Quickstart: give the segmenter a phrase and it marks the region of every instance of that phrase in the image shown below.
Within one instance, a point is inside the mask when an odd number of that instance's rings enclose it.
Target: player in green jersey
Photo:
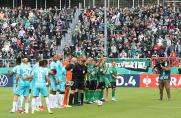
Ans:
[[[117,74],[116,63],[114,62],[112,62],[112,68],[110,70],[110,77],[112,92],[112,101],[116,101],[115,95],[116,89],[116,84]]]
[[[86,62],[87,69],[87,73],[85,77],[85,91],[84,89],[85,93],[85,102],[87,103],[91,103],[90,95],[91,93],[90,88],[89,90],[90,84],[90,75],[91,77],[90,72],[92,68],[92,63],[91,65],[92,59],[90,58],[88,58]]]
[[[99,65],[99,75],[98,73],[99,77],[98,81],[99,83],[97,89],[101,89],[101,93],[100,96],[103,101],[104,99],[104,95],[103,95],[105,87],[105,75],[108,69],[108,65],[106,65],[106,58],[104,57],[102,58],[101,59]]]

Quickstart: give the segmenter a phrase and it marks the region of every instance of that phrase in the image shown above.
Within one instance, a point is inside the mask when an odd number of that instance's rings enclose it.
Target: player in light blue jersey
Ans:
[[[56,61],[57,67],[57,73],[56,77],[58,81],[61,81],[62,77],[62,68],[63,68],[62,64],[61,60],[62,62],[62,57],[59,53],[59,55],[57,55],[57,63]],[[56,89],[58,89],[59,92],[60,90],[60,86]]]
[[[14,97],[13,102],[13,107],[11,111],[13,113],[17,111],[17,106],[18,96],[19,96],[23,95],[25,99],[25,113],[28,113],[29,111],[29,94],[30,90],[29,92],[30,86],[30,74],[32,69],[29,63],[29,59],[28,58],[24,58],[23,61],[23,62],[20,66],[17,72],[16,81],[16,86],[17,86]]]
[[[12,72],[9,73],[9,76],[12,76],[13,80],[13,93],[15,96],[16,86],[16,78],[17,72],[20,67],[21,63],[21,58],[17,58],[16,61],[16,65],[13,69]],[[17,104],[18,110],[16,111],[21,112],[22,110],[22,105],[24,96],[23,98],[23,96],[19,96],[18,99],[18,103]]]
[[[57,75],[58,84],[57,88],[58,92],[57,91],[58,104],[60,108],[63,108],[63,103],[65,91],[65,78],[67,77],[62,77],[67,75],[62,75],[64,74],[62,73],[66,74],[65,68],[63,68],[62,62],[61,63],[62,59],[62,55],[60,54],[58,55],[57,56],[57,62],[58,66]],[[63,73],[63,69],[64,69],[64,71]]]
[[[36,108],[42,111],[44,107],[42,105],[41,94],[37,97],[36,98]],[[35,69],[39,68],[39,62],[41,59],[41,57],[37,57],[36,60],[36,61],[35,65],[34,65],[32,70],[36,70]],[[30,84],[30,88],[33,92],[32,88],[33,90],[34,86],[35,83],[34,79],[33,79]]]
[[[64,100],[65,89],[66,81],[66,71],[65,67],[62,67],[62,72],[61,79],[59,81],[59,92],[58,99],[60,107],[61,108],[65,107],[64,106],[63,102]]]
[[[58,77],[59,73],[58,75],[59,66],[57,60],[57,55],[55,55],[53,56],[53,60],[50,64],[50,68],[52,72],[52,70],[56,71],[56,74],[55,75],[51,75],[54,73],[51,74],[51,72],[50,72],[51,76],[50,74],[50,81],[51,88],[49,97],[50,103],[51,108],[57,108],[58,106],[58,100],[56,95],[57,91],[58,78],[59,76]]]
[[[16,88],[16,78],[17,72],[20,67],[21,63],[21,58],[17,58],[19,59],[16,59],[16,65],[13,69],[12,72],[9,72],[9,76],[12,76],[13,82],[13,94],[15,94]]]
[[[39,62],[39,67],[38,67],[32,71],[32,75],[31,73],[33,79],[35,82],[34,87],[32,93],[33,96],[32,101],[32,113],[34,114],[36,107],[36,97],[38,97],[41,92],[41,95],[45,97],[46,105],[47,105],[48,113],[52,113],[52,110],[51,112],[48,96],[48,91],[46,85],[47,81],[49,85],[50,84],[49,75],[48,69],[46,68],[47,66],[47,62],[46,64],[45,60],[43,60]]]

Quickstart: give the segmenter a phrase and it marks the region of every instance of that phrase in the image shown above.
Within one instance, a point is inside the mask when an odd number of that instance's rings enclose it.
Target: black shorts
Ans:
[[[72,85],[72,90],[77,90],[75,89],[83,90],[84,90],[85,87],[84,82],[84,81],[75,81],[73,87]]]
[[[99,82],[97,89],[105,89],[105,82]]]
[[[89,86],[89,90],[96,90],[97,84],[97,80],[91,80]]]
[[[111,87],[112,89],[116,88],[116,82],[111,82]]]
[[[90,83],[90,81],[88,79],[85,83],[85,88],[89,89]]]

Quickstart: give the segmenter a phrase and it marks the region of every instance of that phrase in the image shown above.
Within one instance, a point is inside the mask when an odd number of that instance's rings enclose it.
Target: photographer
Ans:
[[[168,62],[164,63],[166,62],[160,62],[156,64],[154,68],[155,71],[159,74],[160,74],[159,77],[159,84],[160,96],[160,100],[164,99],[163,98],[163,90],[165,87],[167,94],[168,100],[172,99],[171,98],[170,89],[170,84],[169,86],[171,77],[170,73],[170,69],[171,70],[169,66],[168,67]]]

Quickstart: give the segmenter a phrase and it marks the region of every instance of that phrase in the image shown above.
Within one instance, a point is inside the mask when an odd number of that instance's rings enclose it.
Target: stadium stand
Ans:
[[[2,7],[0,10],[0,59],[14,59],[17,57],[21,57],[24,55],[28,55],[32,58],[36,58],[38,56],[48,59],[59,50],[59,46],[64,50],[64,54],[71,52],[75,55],[85,54],[86,56],[97,57],[104,53],[104,16],[103,7],[98,8],[86,8],[80,11],[79,8],[79,17],[76,19],[76,8],[59,10],[57,7],[51,7],[48,9],[41,8],[36,10],[28,7],[11,9],[11,8]],[[107,9],[108,13],[107,15],[108,37],[108,57],[113,58],[140,58],[163,57],[181,57],[181,51],[180,33],[181,27],[181,9],[174,11],[174,6],[171,4],[164,6],[146,6],[142,7],[140,3],[140,6],[134,8],[128,7],[118,9],[116,7]],[[67,41],[61,41],[64,37]],[[100,2],[96,4],[101,4]],[[71,21],[75,19],[76,21]]]

